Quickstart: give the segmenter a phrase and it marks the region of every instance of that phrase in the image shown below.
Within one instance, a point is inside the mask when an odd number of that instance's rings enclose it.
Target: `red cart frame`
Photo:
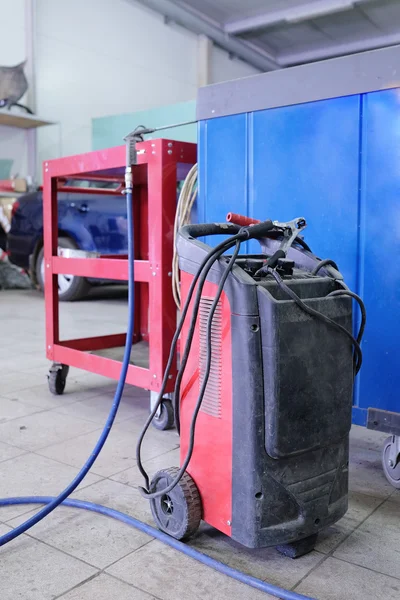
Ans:
[[[128,369],[126,382],[157,393],[160,389],[172,339],[176,326],[176,310],[171,289],[171,270],[173,251],[173,229],[176,207],[176,194],[178,175],[178,166],[192,166],[196,161],[196,144],[159,139],[137,143],[137,165],[132,166],[134,186],[133,193],[133,207],[135,223],[135,320],[134,343],[144,339],[149,341],[149,369],[131,364]],[[43,171],[44,253],[45,269],[46,348],[47,358],[58,364],[73,366],[118,380],[121,369],[121,361],[89,353],[93,351],[123,346],[126,339],[126,333],[78,339],[60,340],[59,325],[58,274],[70,274],[84,277],[127,281],[128,277],[128,256],[110,256],[95,258],[69,258],[58,256],[58,225],[57,192],[65,187],[66,180],[76,178],[119,181],[121,185],[114,193],[121,193],[124,177],[126,154],[125,145],[104,150],[44,162]],[[174,365],[166,392],[172,392],[175,381],[176,369]],[[67,188],[71,191],[82,193],[83,189]],[[107,194],[113,193],[107,188]]]

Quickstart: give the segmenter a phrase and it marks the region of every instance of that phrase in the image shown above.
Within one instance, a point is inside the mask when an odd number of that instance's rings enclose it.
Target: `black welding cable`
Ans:
[[[325,260],[321,260],[311,272],[311,275],[317,275],[317,274],[320,270],[322,268],[326,266],[331,266],[338,271],[339,271],[339,269],[336,263],[331,259],[323,259]]]
[[[354,299],[358,304],[360,309],[361,315],[361,322],[359,330],[357,337],[357,341],[360,345],[361,343],[364,332],[366,323],[366,311],[364,303],[358,295],[351,291],[346,289],[340,289],[329,293],[328,296],[341,296],[345,295],[350,297]]]
[[[235,245],[235,249],[225,269],[218,287],[208,316],[206,337],[207,351],[206,367],[200,391],[192,417],[189,433],[189,441],[187,453],[177,475],[171,483],[165,488],[155,492],[151,492],[141,487],[138,488],[141,494],[148,499],[152,500],[170,492],[177,485],[184,474],[191,459],[193,453],[196,423],[198,414],[202,403],[209,377],[211,368],[212,354],[212,325],[213,317],[222,293],[227,278],[232,269],[240,249],[241,243],[238,239]],[[193,310],[192,317],[192,322],[196,323],[197,315]],[[184,366],[181,365],[180,371],[184,371]]]
[[[322,313],[310,307],[302,301],[292,289],[288,287],[277,272],[272,269],[268,269],[268,273],[272,275],[280,287],[303,311],[342,332],[350,339],[353,345],[355,353],[355,375],[359,372],[362,362],[362,353],[359,342],[354,337],[347,329]]]
[[[193,311],[198,311],[202,289],[207,275],[210,269],[216,260],[234,244],[236,240],[245,239],[247,234],[240,232],[223,241],[209,252],[205,257],[200,265],[198,270],[191,283],[186,301],[182,311],[180,319],[172,341],[169,355],[160,391],[157,400],[144,425],[138,439],[136,447],[136,456],[138,468],[145,480],[147,489],[149,486],[149,478],[142,464],[141,457],[141,447],[146,433],[159,407],[162,402],[168,380],[168,376],[174,359],[178,340],[184,323],[195,288],[199,279],[200,279]],[[189,335],[192,331],[192,338],[194,328],[190,327]]]

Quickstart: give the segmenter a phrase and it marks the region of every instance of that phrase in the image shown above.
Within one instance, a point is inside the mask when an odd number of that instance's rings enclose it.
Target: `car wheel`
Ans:
[[[60,275],[58,277],[58,292],[60,301],[72,301],[80,299],[87,294],[90,288],[88,281],[84,278],[66,274]],[[44,292],[44,272],[45,268],[44,261],[44,249],[42,248],[37,256],[36,267],[36,277],[40,287]],[[70,238],[60,237],[58,240],[58,246],[64,248],[77,249],[76,245]]]

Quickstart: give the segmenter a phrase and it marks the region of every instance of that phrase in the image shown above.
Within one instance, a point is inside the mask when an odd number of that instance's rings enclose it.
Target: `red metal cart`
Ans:
[[[134,186],[133,195],[133,207],[135,222],[135,326],[133,344],[143,340],[148,341],[149,350],[148,369],[131,363],[128,369],[126,382],[151,391],[152,404],[160,389],[171,342],[176,326],[176,310],[171,289],[171,269],[173,250],[173,226],[176,208],[177,180],[182,179],[196,160],[196,144],[158,139],[137,143],[137,164],[132,166]],[[126,333],[76,339],[60,340],[59,327],[58,274],[70,274],[83,277],[126,281],[128,277],[128,256],[104,256],[93,258],[68,258],[58,255],[58,229],[57,192],[67,179],[79,178],[120,181],[123,187],[126,154],[124,146],[44,162],[43,194],[45,279],[46,337],[46,355],[53,363],[49,375],[49,383],[52,393],[63,393],[69,365],[116,379],[120,377],[121,361],[94,354],[97,351],[125,345]],[[163,406],[159,419],[160,429],[170,425],[172,408],[167,400]],[[174,386],[176,371],[174,367],[166,391],[171,394]]]

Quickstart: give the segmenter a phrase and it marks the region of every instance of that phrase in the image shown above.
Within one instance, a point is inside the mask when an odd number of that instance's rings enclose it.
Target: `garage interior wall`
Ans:
[[[0,0],[0,65],[9,66],[15,65],[26,59],[26,41],[25,0]],[[27,152],[26,133],[18,129],[0,126],[0,179],[9,177],[9,167],[11,162],[11,174],[18,174],[25,175],[27,171]]]
[[[35,53],[36,113],[46,120],[59,123],[37,131],[38,173],[40,178],[42,160],[92,150],[91,118],[140,111],[195,99],[198,82],[198,40],[196,35],[180,27],[165,23],[161,15],[124,0],[68,0],[0,0],[0,64],[11,65],[25,59],[26,53],[25,11],[28,4],[33,2],[35,11]],[[210,83],[255,74],[256,69],[214,47],[211,52]],[[0,157],[11,152],[18,156],[19,166],[17,170],[24,176],[26,169],[24,134],[15,129],[0,134]]]

